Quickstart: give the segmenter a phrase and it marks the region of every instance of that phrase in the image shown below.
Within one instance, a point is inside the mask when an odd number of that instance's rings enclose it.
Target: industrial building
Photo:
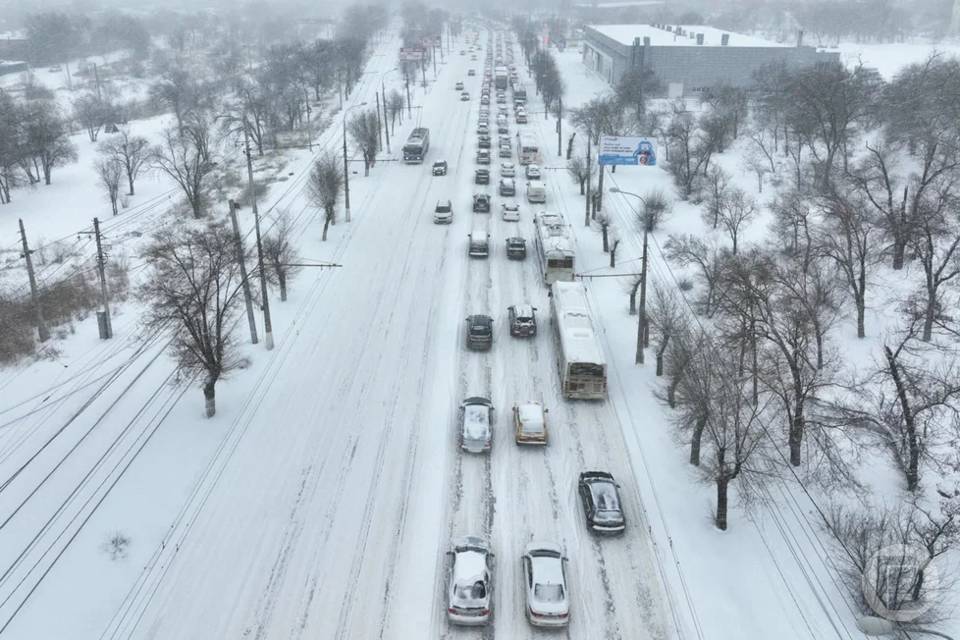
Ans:
[[[664,97],[687,97],[700,95],[708,88],[719,85],[744,86],[751,84],[753,73],[764,65],[774,62],[781,62],[791,69],[839,60],[839,52],[802,45],[802,31],[795,45],[772,42],[757,37],[734,33],[699,25],[594,25],[585,27],[582,49],[584,64],[614,85],[626,70],[635,67],[652,70],[662,82]]]

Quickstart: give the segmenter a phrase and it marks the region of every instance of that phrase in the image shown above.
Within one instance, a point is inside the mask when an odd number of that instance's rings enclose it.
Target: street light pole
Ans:
[[[252,210],[255,220],[259,275],[261,285],[262,307],[264,318],[264,345],[268,351],[273,349],[274,345],[272,330],[266,275],[264,268],[258,209],[253,178],[252,161],[246,119],[244,116],[243,126],[245,151],[248,173],[248,187],[250,195]]]
[[[648,240],[649,224],[644,219],[643,224],[643,235],[642,258],[639,311],[635,360],[635,364],[644,364],[645,360],[644,350],[648,333],[648,326],[646,308],[647,273],[648,257]],[[643,197],[637,194],[621,190],[615,186],[608,189],[612,193],[619,193],[637,198],[645,205],[646,201]]]

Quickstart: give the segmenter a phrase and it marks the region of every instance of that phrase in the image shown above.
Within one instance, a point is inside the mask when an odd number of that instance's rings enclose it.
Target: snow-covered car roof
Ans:
[[[472,440],[477,439],[484,438],[489,434],[490,428],[490,406],[481,404],[464,404],[463,427],[464,436]]]
[[[502,209],[508,211],[514,212],[515,211],[519,211],[519,203],[502,203]]]
[[[542,405],[535,402],[527,402],[529,403],[518,404],[517,409],[519,418],[522,423],[531,425],[542,425],[544,421],[544,414]]]
[[[513,308],[515,316],[519,318],[529,318],[534,316],[534,309],[532,305],[524,303],[524,304],[514,305]]]

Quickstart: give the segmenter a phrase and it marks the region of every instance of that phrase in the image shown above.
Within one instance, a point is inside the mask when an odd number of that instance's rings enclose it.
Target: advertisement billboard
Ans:
[[[602,136],[599,144],[598,159],[600,165],[631,165],[656,166],[656,155],[653,143],[645,138],[633,136]]]

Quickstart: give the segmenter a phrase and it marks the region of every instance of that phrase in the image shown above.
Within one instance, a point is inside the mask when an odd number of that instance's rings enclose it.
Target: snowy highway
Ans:
[[[484,57],[458,56],[463,39],[439,66],[437,80],[415,94],[420,108],[395,131],[393,158],[414,124],[431,128],[431,148],[424,165],[379,161],[367,179],[357,172],[351,180],[353,222],[336,224],[330,240],[342,269],[304,272],[298,279],[291,324],[261,367],[235,376],[249,392],[224,413],[223,438],[169,525],[167,534],[120,601],[105,603],[90,637],[176,639],[201,638],[581,638],[664,639],[680,637],[669,616],[620,422],[611,402],[568,401],[560,393],[548,300],[535,257],[533,214],[545,207],[577,220],[581,212],[567,208],[555,176],[548,176],[549,205],[528,205],[520,188],[515,199],[496,196],[499,160],[493,160],[490,186],[473,185],[477,118]],[[450,626],[445,615],[449,541],[465,535],[487,536],[494,552],[493,617],[489,626],[472,630]],[[530,539],[555,541],[566,550],[571,606],[569,629],[559,633],[537,631],[526,622],[520,556]],[[628,528],[622,537],[600,539],[587,531],[576,487],[580,471],[609,470],[620,482]],[[491,452],[468,454],[457,447],[458,403],[472,395],[489,396],[497,411]],[[513,443],[511,407],[532,399],[548,408],[549,444],[542,448],[520,448]],[[464,346],[464,317],[477,312],[494,317],[493,349],[470,353]],[[539,332],[534,339],[511,338],[507,327],[507,306],[527,302],[538,308]],[[350,102],[370,101],[394,59],[390,54],[373,57]],[[467,256],[467,235],[478,217],[489,218],[491,256],[483,261]],[[294,191],[290,204],[305,235],[319,237],[319,220],[308,211],[304,194]],[[527,238],[528,258],[508,261],[503,241],[513,234]],[[471,195],[478,190],[492,194],[492,214],[471,214]],[[453,202],[453,224],[434,225],[433,205],[448,198]],[[163,385],[159,403],[197,401],[195,388],[181,400],[182,387]],[[499,204],[508,200],[521,203],[521,222],[502,221]],[[431,176],[430,164],[442,158],[451,164],[447,176]],[[334,124],[321,142],[335,148],[340,127]],[[463,80],[473,99],[461,102],[453,84]],[[99,438],[117,437],[100,429]]]

